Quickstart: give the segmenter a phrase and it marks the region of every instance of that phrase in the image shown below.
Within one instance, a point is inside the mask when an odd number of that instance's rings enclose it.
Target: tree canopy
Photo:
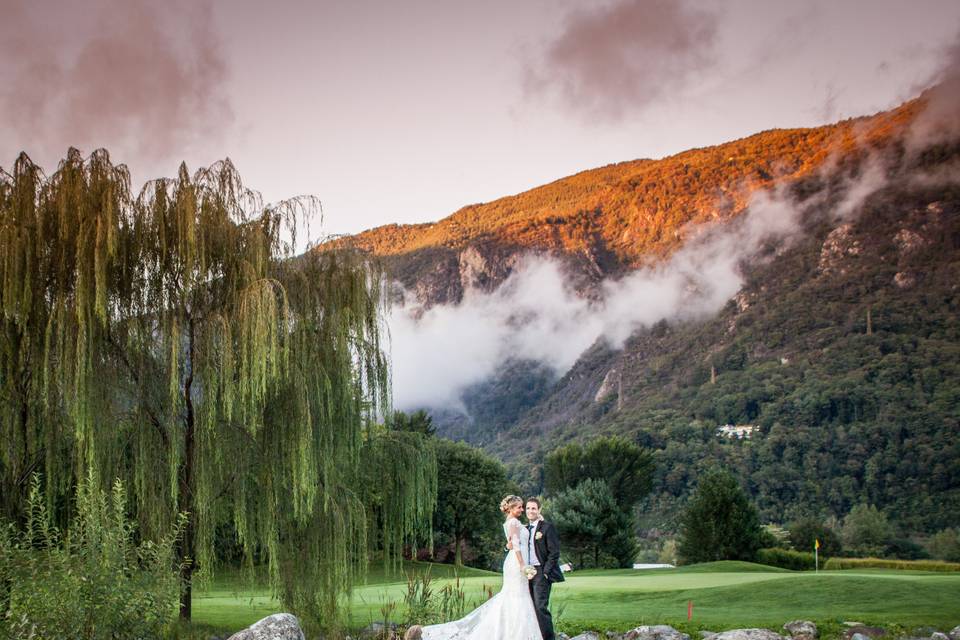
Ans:
[[[545,504],[544,510],[553,521],[564,544],[570,554],[576,557],[579,567],[631,567],[636,551],[636,545],[631,514],[617,504],[609,487],[603,480],[588,478],[574,487],[563,490]]]
[[[682,516],[678,553],[686,564],[722,560],[753,560],[761,542],[761,530],[756,509],[734,477],[726,471],[714,468],[701,478]]]
[[[310,197],[266,206],[243,183],[229,160],[191,174],[182,165],[176,178],[151,181],[134,197],[127,169],[100,150],[85,158],[73,149],[49,178],[23,153],[10,173],[0,172],[0,474],[0,508],[9,519],[23,521],[29,475],[42,470],[46,497],[65,525],[77,480],[89,476],[104,489],[119,477],[130,490],[131,507],[146,538],[169,529],[180,511],[189,514],[178,555],[183,563],[181,615],[189,618],[192,573],[214,568],[213,537],[218,524],[231,521],[249,563],[255,552],[268,560],[273,586],[286,604],[305,615],[332,620],[339,601],[364,568],[367,543],[381,543],[388,553],[399,553],[397,538],[412,535],[433,510],[434,482],[429,473],[403,475],[407,464],[430,470],[434,456],[430,445],[408,447],[414,458],[377,455],[380,432],[367,427],[388,411],[388,368],[381,341],[383,285],[379,268],[351,251],[293,253],[296,231],[318,206]],[[369,514],[364,503],[367,460],[377,458],[379,491],[388,496]],[[387,533],[367,539],[369,518],[391,525]]]
[[[449,534],[453,538],[455,565],[463,564],[463,545],[468,540],[476,542],[485,534],[493,533],[492,540],[501,540],[499,528],[502,520],[496,506],[500,499],[510,488],[503,465],[477,449],[466,444],[444,440],[437,440],[437,451],[438,487],[435,522],[436,530]]]
[[[548,494],[554,494],[577,485],[585,479],[602,480],[608,487],[613,497],[621,508],[630,509],[651,490],[654,467],[653,458],[649,452],[626,439],[618,436],[596,438],[584,447],[575,443],[558,448],[549,454],[544,461],[545,489]]]

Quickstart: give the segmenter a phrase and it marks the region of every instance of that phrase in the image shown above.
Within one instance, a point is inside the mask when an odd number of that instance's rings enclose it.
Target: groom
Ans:
[[[542,502],[537,498],[531,497],[525,501],[525,512],[528,523],[527,527],[530,533],[528,553],[529,563],[537,568],[537,575],[530,580],[529,586],[543,640],[555,640],[552,618],[549,608],[549,599],[553,582],[561,582],[565,579],[559,567],[560,546],[559,538],[554,525],[543,519],[540,511]]]

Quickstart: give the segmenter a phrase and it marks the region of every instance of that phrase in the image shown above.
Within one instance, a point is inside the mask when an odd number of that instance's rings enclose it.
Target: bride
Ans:
[[[519,496],[509,495],[500,502],[500,509],[506,515],[503,527],[506,540],[512,543],[503,563],[503,585],[501,591],[461,620],[423,627],[421,640],[542,640],[542,638],[528,584],[530,573],[535,573],[526,556],[529,532],[517,519],[523,510],[523,501]]]

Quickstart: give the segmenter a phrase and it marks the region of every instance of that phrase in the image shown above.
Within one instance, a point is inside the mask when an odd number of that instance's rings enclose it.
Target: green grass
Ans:
[[[762,627],[777,629],[788,620],[812,619],[825,628],[839,631],[841,621],[854,620],[870,624],[908,628],[925,625],[947,630],[960,622],[960,576],[952,574],[885,570],[794,572],[747,563],[722,562],[668,570],[629,570],[585,571],[569,574],[566,582],[554,588],[552,600],[560,629],[570,632],[586,629],[623,631],[639,624],[670,624],[687,630]],[[235,631],[282,608],[263,588],[244,593],[228,575],[194,597],[194,621],[227,631]],[[374,568],[366,585],[356,588],[351,613],[352,625],[361,626],[382,618],[381,607],[386,601],[402,602],[406,584],[403,574],[390,575]],[[467,569],[460,573],[469,606],[482,602],[488,589],[499,590],[499,574]],[[423,570],[430,565],[432,575],[441,581],[453,579],[452,566],[406,563],[405,569]],[[687,623],[687,603],[693,601],[693,622]]]

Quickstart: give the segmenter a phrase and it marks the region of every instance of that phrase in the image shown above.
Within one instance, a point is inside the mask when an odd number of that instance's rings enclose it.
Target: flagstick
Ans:
[[[815,543],[815,574],[819,573],[818,572],[818,554],[819,544]]]

